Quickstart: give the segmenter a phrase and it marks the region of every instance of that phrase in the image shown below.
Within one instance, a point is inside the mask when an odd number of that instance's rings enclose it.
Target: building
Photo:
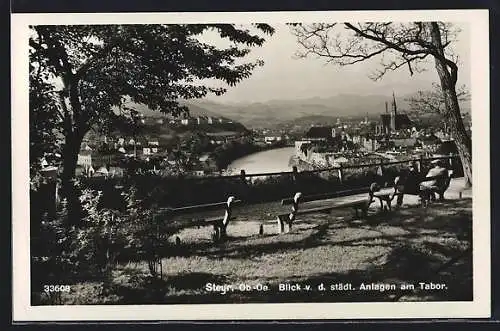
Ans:
[[[197,125],[202,125],[200,124],[208,123],[208,121],[206,117],[204,116],[197,116],[196,121],[197,121]]]
[[[92,155],[91,151],[86,150],[83,150],[78,154],[77,165],[84,167],[82,168],[88,168],[92,166]]]
[[[422,136],[418,138],[418,142],[420,143],[422,147],[433,148],[438,148],[441,143],[441,139],[437,137],[437,136],[433,134],[429,134],[429,135]]]
[[[105,166],[100,167],[95,173],[94,176],[102,176],[107,177],[109,174],[109,172]]]
[[[282,137],[280,136],[268,136],[264,137],[264,142],[267,144],[272,144],[276,142],[280,142],[282,139]]]
[[[407,137],[409,138],[396,138],[391,140],[394,142],[394,147],[399,148],[407,148],[415,146],[415,145],[417,142],[417,138],[411,137]]]
[[[211,143],[214,144],[220,144],[225,143],[238,138],[240,137],[240,133],[233,131],[222,131],[220,132],[214,132],[216,133],[208,132],[207,135],[210,139],[211,137]]]
[[[380,124],[375,127],[377,135],[394,133],[399,130],[413,127],[413,123],[409,118],[407,114],[398,114],[397,106],[395,96],[393,92],[393,98],[391,107],[391,111],[389,112],[388,104],[386,101],[385,106],[386,110],[385,114],[381,114],[381,119]]]
[[[367,151],[372,152],[373,152],[377,150],[381,147],[381,145],[376,139],[372,138],[367,138],[369,139],[364,139],[361,145],[363,146],[361,147]]]
[[[159,146],[159,141],[156,139],[151,139],[149,140],[148,141],[148,145],[151,146]]]
[[[325,142],[333,139],[336,138],[337,134],[336,133],[336,129],[330,126],[313,126],[308,130],[304,136],[304,140],[311,141],[323,141]]]

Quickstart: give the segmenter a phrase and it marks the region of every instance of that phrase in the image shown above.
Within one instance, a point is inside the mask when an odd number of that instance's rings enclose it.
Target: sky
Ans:
[[[251,76],[234,87],[230,87],[224,96],[210,96],[206,98],[217,102],[232,103],[264,102],[271,100],[278,100],[303,99],[317,97],[330,97],[340,94],[380,94],[389,95],[394,91],[397,95],[412,94],[419,90],[425,90],[430,88],[432,83],[439,81],[433,60],[428,61],[427,70],[422,73],[416,73],[411,77],[406,66],[387,74],[380,80],[375,82],[368,77],[379,67],[379,60],[342,67],[334,64],[325,64],[324,60],[311,57],[304,59],[300,59],[295,56],[296,51],[300,49],[295,37],[291,33],[288,26],[281,24],[273,25],[276,31],[272,37],[267,36],[266,41],[262,47],[253,48],[251,53],[247,56],[249,60],[260,59],[264,60],[264,66],[256,68]],[[457,24],[461,30],[453,47],[454,52],[459,55],[459,68],[458,85],[465,84],[469,86],[470,74],[470,52],[469,33],[467,25]]]

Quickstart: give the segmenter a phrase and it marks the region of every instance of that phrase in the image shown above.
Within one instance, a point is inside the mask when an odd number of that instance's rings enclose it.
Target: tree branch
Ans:
[[[367,33],[356,27],[350,23],[343,23],[346,27],[356,32],[358,35],[367,39],[381,43],[387,46],[387,47],[408,55],[433,54],[432,50],[424,49],[416,50],[412,50],[405,48],[400,45],[391,42],[385,38],[371,35]]]

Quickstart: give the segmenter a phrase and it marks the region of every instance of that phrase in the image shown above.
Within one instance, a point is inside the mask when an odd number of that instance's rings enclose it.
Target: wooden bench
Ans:
[[[417,195],[420,197],[422,206],[427,206],[429,202],[433,198],[435,194],[439,194],[441,200],[444,199],[444,194],[450,184],[454,171],[449,169],[446,176],[435,176],[419,178],[413,183],[401,183],[401,179],[399,176],[395,178],[393,186],[388,188],[380,188],[375,182],[370,186],[370,190],[372,193],[373,198],[379,199],[381,208],[384,211],[384,201],[388,210],[391,210],[391,203],[397,196],[397,205],[399,206],[402,204],[404,195]],[[421,183],[431,180],[443,180],[443,182],[435,186],[425,188],[421,187]]]
[[[421,199],[421,204],[426,207],[430,202],[435,200],[435,194],[439,194],[439,200],[444,200],[444,194],[448,188],[450,184],[454,171],[452,170],[448,170],[446,176],[435,176],[423,178],[418,185],[418,189],[419,195]],[[426,187],[422,187],[421,183],[431,180],[435,180],[439,181],[441,180],[442,182],[432,186]]]
[[[196,205],[174,208],[168,208],[163,211],[170,216],[175,216],[199,212],[217,211],[219,210],[224,212],[224,214],[220,216],[196,218],[191,220],[188,225],[191,226],[201,226],[212,225],[213,227],[212,239],[217,242],[227,239],[227,228],[230,222],[233,217],[232,212],[232,207],[243,202],[240,200],[236,200],[235,196],[229,196],[227,201],[207,204]]]
[[[304,196],[301,192],[297,192],[293,198],[283,199],[281,202],[282,205],[292,205],[292,209],[290,213],[284,213],[277,216],[277,221],[279,233],[287,233],[292,229],[292,225],[297,216],[313,213],[328,213],[335,209],[354,209],[357,218],[359,215],[360,211],[363,216],[366,216],[370,201],[370,194],[368,198],[357,198],[353,201],[345,202],[329,202],[328,205],[303,209],[300,208],[302,203],[332,199],[365,193],[370,190],[367,186],[363,188],[312,195]]]

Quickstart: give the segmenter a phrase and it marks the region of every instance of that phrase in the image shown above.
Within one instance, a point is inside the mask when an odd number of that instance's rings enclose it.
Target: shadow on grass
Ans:
[[[212,258],[248,258],[294,250],[336,245],[347,246],[385,246],[393,247],[403,240],[415,240],[429,236],[442,239],[448,237],[461,241],[471,242],[472,236],[472,217],[469,199],[453,200],[436,203],[427,208],[414,207],[404,208],[388,213],[379,213],[369,216],[365,219],[356,219],[348,218],[340,220],[333,216],[328,216],[321,219],[310,229],[301,229],[297,224],[291,234],[281,235],[270,235],[233,238],[229,237],[225,243],[217,244],[207,241],[200,243],[191,243],[171,250],[165,255],[186,257],[195,256],[200,256]],[[345,229],[357,229],[364,230],[371,235],[363,235],[353,239],[341,240],[330,240],[331,234]],[[456,249],[447,246],[429,242],[430,246],[446,255],[452,254]],[[396,233],[387,233],[380,229],[388,228],[397,229]],[[311,220],[306,220],[303,224],[312,224]]]
[[[153,304],[176,303],[180,302],[185,303],[203,303],[203,293],[207,283],[218,284],[224,284],[226,281],[226,277],[222,275],[216,275],[209,273],[194,272],[168,276],[163,276],[163,279],[153,277],[137,270],[127,268],[120,271],[118,276],[110,280],[106,287],[106,292],[114,295],[120,298],[115,304]]]
[[[443,262],[429,253],[428,249],[425,245],[400,243],[385,258],[383,262],[373,264],[363,269],[352,270],[345,272],[334,272],[315,274],[308,277],[292,276],[286,279],[267,278],[265,282],[269,291],[231,292],[224,294],[204,291],[206,283],[223,284],[229,283],[227,277],[208,273],[189,273],[166,277],[164,280],[152,279],[148,277],[142,277],[140,282],[121,284],[118,278],[110,289],[121,298],[117,304],[161,304],[210,303],[255,303],[330,302],[380,302],[403,301],[472,301],[472,263],[470,250],[444,269],[440,270]],[[361,283],[366,285],[377,284],[393,284],[397,289],[362,289]],[[280,291],[279,283],[299,284],[302,288],[298,291]],[[428,284],[443,284],[444,289],[420,289],[420,282]],[[413,284],[415,289],[401,289],[401,284]],[[133,271],[129,270],[125,272],[128,278],[133,279]],[[347,289],[338,289],[338,285],[351,288]],[[305,285],[311,286],[310,290],[306,290]],[[319,285],[323,285],[324,290],[319,290]],[[243,283],[251,279],[242,279]]]
[[[231,275],[223,275],[196,271],[176,274],[157,279],[148,276],[145,271],[137,268],[122,268],[112,275],[99,296],[116,298],[105,303],[126,304],[232,303],[255,302],[340,302],[413,301],[443,301],[472,300],[472,255],[469,249],[464,256],[463,251],[471,247],[472,227],[471,199],[462,199],[436,203],[427,208],[407,207],[389,213],[372,215],[363,220],[338,219],[336,215],[322,217],[315,222],[313,215],[306,220],[308,227],[296,226],[292,233],[283,235],[229,238],[227,242],[215,245],[211,242],[195,243],[179,247],[169,252],[171,256],[241,259],[245,259],[295,250],[305,250],[316,247],[377,246],[387,248],[379,256],[359,257],[362,267],[344,272],[334,271],[281,278],[268,277],[264,274],[254,279],[250,277],[235,280],[241,283],[256,281],[269,285],[269,291],[231,292],[224,295],[206,291],[205,287],[207,283],[221,284],[232,283]],[[312,291],[279,291],[279,283],[296,282],[302,285],[310,284]],[[375,283],[395,284],[398,290],[360,290],[360,283],[370,284]],[[447,288],[439,290],[419,290],[419,282],[445,284]],[[354,231],[356,237],[340,240],[334,234],[345,230]],[[350,284],[355,290],[330,290],[331,285],[340,284]],[[399,290],[399,284],[413,284],[417,289],[404,291]],[[446,262],[459,255],[459,260],[443,269]],[[316,289],[321,283],[326,287],[325,292]]]

